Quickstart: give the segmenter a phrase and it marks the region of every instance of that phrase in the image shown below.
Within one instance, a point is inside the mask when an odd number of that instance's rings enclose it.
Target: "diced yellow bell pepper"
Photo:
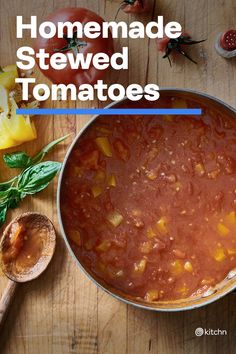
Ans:
[[[119,212],[115,211],[108,214],[107,219],[114,227],[118,227],[122,222],[124,218],[123,217]]]
[[[113,132],[111,130],[105,127],[97,127],[96,130],[105,135],[109,135]]]
[[[181,275],[179,274],[183,273],[184,269],[183,262],[180,260],[176,260],[172,262],[170,266],[170,272],[174,275]]]
[[[205,174],[205,170],[204,166],[200,163],[199,163],[195,165],[195,170],[198,175],[201,176]]]
[[[184,297],[188,295],[189,290],[186,285],[187,284],[183,284],[183,285],[177,288],[176,291]]]
[[[107,157],[112,157],[112,151],[110,143],[107,137],[99,137],[95,139],[95,141],[98,147],[103,154]]]
[[[217,229],[218,233],[222,236],[227,236],[229,234],[230,230],[222,223],[218,223],[217,225]]]
[[[116,187],[116,178],[114,174],[113,173],[110,177],[109,175],[108,181],[108,185],[111,187]]]
[[[219,262],[223,261],[226,257],[226,255],[224,249],[222,247],[218,247],[218,249],[217,247],[214,253],[214,259],[218,262]]]
[[[144,273],[144,272],[146,268],[147,260],[145,259],[143,259],[139,262],[134,264],[134,269],[135,273],[142,273],[140,274]]]
[[[79,231],[78,230],[74,230],[70,232],[69,235],[70,240],[72,240],[76,245],[80,247],[81,245],[81,236]]]
[[[185,270],[191,273],[192,271],[193,273],[193,267],[191,262],[187,261],[186,263],[185,261],[184,268]]]
[[[158,300],[159,296],[159,292],[156,290],[151,290],[147,291],[147,292],[145,296],[145,300],[149,302],[156,301]]]
[[[158,176],[157,173],[153,170],[149,171],[148,170],[147,174],[146,174],[148,179],[152,181],[155,181],[153,180],[157,179]]]
[[[225,220],[227,223],[234,224],[236,223],[236,215],[234,211],[230,212],[230,213],[226,215]]]
[[[173,120],[173,116],[169,115],[163,115],[163,120],[170,122],[174,121]]]
[[[111,246],[111,242],[107,240],[102,241],[96,248],[96,251],[99,252],[107,252]]]
[[[166,217],[162,217],[157,221],[156,226],[159,232],[164,235],[165,234],[169,233],[168,232],[166,224],[167,222]]]
[[[6,89],[10,91],[14,89],[16,85],[15,80],[17,77],[18,79],[18,73],[16,65],[10,65],[3,68],[3,72],[0,72],[0,85],[4,86]]]
[[[150,226],[147,230],[147,237],[149,238],[153,238],[157,236],[157,235]]]
[[[94,176],[94,180],[102,182],[105,180],[106,176],[104,171],[100,170],[96,171],[96,172]]]
[[[103,190],[102,187],[98,186],[94,186],[91,188],[92,192],[92,193],[94,197],[95,198],[102,194]]]
[[[188,108],[187,103],[185,100],[177,98],[178,99],[174,99],[172,103],[172,107],[175,108],[179,109],[180,107],[180,109],[183,108]]]

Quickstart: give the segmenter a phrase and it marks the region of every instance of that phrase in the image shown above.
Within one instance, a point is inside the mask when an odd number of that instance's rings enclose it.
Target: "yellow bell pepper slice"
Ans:
[[[9,133],[4,124],[3,120],[0,117],[0,150],[5,149],[19,145],[20,143],[12,139],[9,135]]]
[[[3,115],[7,116],[9,112],[9,96],[8,92],[4,86],[0,85],[0,114]]]
[[[18,73],[16,65],[11,65],[4,67],[0,73],[0,85],[4,86],[6,89],[10,91],[14,89],[16,85],[15,80],[17,77],[18,79]]]
[[[16,110],[18,107],[14,99],[11,98],[8,103],[8,93],[3,86],[0,86],[0,107],[2,108],[2,112],[0,115],[0,149],[5,149],[19,145],[24,142],[36,139],[37,135],[34,123],[32,123],[29,116],[16,115]],[[9,112],[6,114],[6,113],[9,108]],[[10,108],[8,105],[10,102]]]
[[[6,128],[7,128],[12,139],[22,143],[36,139],[37,137],[36,129],[34,123],[32,122],[31,121],[29,116],[18,115],[16,114],[16,110],[18,107],[14,99],[11,99],[10,102],[11,106],[11,110],[10,112],[11,114],[9,119],[5,117],[5,122]]]

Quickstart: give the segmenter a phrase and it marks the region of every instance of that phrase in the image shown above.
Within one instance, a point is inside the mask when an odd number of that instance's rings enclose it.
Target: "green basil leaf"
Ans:
[[[14,209],[18,207],[20,202],[22,198],[21,197],[21,193],[17,190],[19,189],[13,188],[9,191],[9,192],[7,204],[8,208]]]
[[[5,191],[11,187],[11,186],[10,182],[9,184],[7,183],[4,183],[0,184],[0,192],[1,192]]]
[[[1,205],[6,203],[4,202],[8,199],[10,192],[11,189],[8,189],[4,191],[0,191],[0,207],[1,209]]]
[[[40,162],[44,159],[45,155],[49,153],[56,145],[63,141],[68,137],[71,135],[69,134],[67,135],[62,137],[51,142],[47,145],[39,152],[33,157],[32,158],[32,165]]]
[[[7,205],[4,205],[6,206],[0,207],[0,227],[3,225],[6,219],[7,211],[8,207],[7,209]]]
[[[18,189],[21,194],[21,198],[23,198],[27,195],[31,195],[37,193],[46,188],[51,181],[56,175],[59,171],[61,167],[61,163],[57,162],[47,161],[49,162],[43,162],[36,165],[30,167],[23,171],[19,178],[18,183]]]
[[[8,196],[9,190],[3,190],[5,191],[0,191],[0,200]]]
[[[5,163],[8,167],[13,168],[19,168],[23,169],[28,167],[32,162],[32,160],[30,156],[29,156],[24,152],[15,152],[13,153],[5,154],[3,157]]]

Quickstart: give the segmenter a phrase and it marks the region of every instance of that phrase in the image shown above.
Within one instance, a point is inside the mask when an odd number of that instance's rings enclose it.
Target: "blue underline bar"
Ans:
[[[65,108],[35,108],[33,109],[21,108],[16,110],[16,115],[201,115],[203,110],[196,108],[191,109],[189,108],[182,108],[184,109],[178,108],[179,109],[173,108],[169,108],[165,109],[161,108],[156,108],[150,109],[140,108],[131,109],[125,108],[121,109],[117,108],[91,108],[93,109],[87,108],[79,108],[75,109]]]

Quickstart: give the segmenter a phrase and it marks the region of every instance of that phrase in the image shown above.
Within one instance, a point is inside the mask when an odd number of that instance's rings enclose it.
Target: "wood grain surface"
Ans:
[[[37,280],[19,287],[4,329],[0,334],[0,354],[6,354],[129,354],[232,354],[236,352],[236,295],[232,294],[213,304],[201,309],[179,313],[156,313],[144,311],[122,303],[109,296],[95,286],[78,268],[70,256],[61,238],[57,220],[56,199],[56,182],[37,197],[28,198],[19,209],[9,215],[9,221],[12,216],[28,210],[43,212],[53,220],[58,232],[58,242],[55,256],[48,270]],[[167,21],[175,20],[180,22],[186,30],[197,39],[207,38],[207,42],[192,50],[192,55],[199,58],[197,66],[182,58],[171,69],[168,63],[157,52],[155,40],[116,40],[116,49],[127,44],[130,49],[130,65],[129,72],[111,72],[106,79],[109,83],[118,82],[126,85],[130,83],[157,83],[161,86],[192,88],[215,96],[236,107],[236,60],[227,61],[216,54],[214,48],[214,39],[219,32],[235,26],[236,10],[236,0],[155,0],[151,16],[140,16],[141,21],[147,22],[158,15],[164,15]],[[98,13],[106,20],[113,20],[119,0],[0,0],[0,61],[2,66],[16,61],[15,53],[17,48],[31,42],[25,38],[16,41],[15,26],[15,15],[23,15],[26,20],[32,15],[37,15],[39,21],[55,9],[68,6],[79,6],[86,7]],[[37,140],[22,147],[31,154],[54,138],[70,132],[73,136],[51,154],[50,158],[62,161],[69,144],[75,135],[87,121],[89,117],[59,116],[35,117],[39,136]],[[196,337],[194,332],[197,327],[228,330],[228,336],[210,336]],[[73,107],[73,103],[56,103],[47,102],[44,107]],[[133,21],[137,17],[126,15],[120,12],[118,20]],[[9,177],[1,161],[0,166],[0,179]],[[4,291],[7,281],[3,275],[0,278],[0,294]],[[34,73],[40,82],[47,82],[37,69]],[[83,104],[82,107],[98,107],[99,103],[95,101],[89,104]]]

